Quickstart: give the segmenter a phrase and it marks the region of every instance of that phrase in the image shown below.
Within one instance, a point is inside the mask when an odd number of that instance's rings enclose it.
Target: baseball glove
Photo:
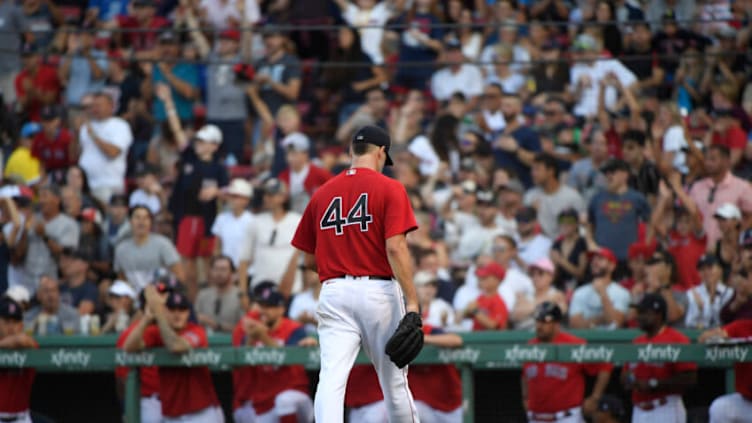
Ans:
[[[403,368],[417,357],[422,348],[424,341],[424,335],[422,331],[422,321],[420,315],[415,312],[409,312],[401,320],[395,332],[388,341],[386,345],[385,351],[395,365],[399,368]]]

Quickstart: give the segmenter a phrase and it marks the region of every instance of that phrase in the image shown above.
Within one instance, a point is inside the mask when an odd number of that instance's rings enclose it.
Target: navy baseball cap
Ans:
[[[23,320],[23,310],[21,306],[16,302],[12,299],[8,297],[4,297],[0,299],[0,318],[4,318],[19,321]]]
[[[563,320],[563,314],[560,308],[555,302],[545,301],[537,306],[534,313],[534,317],[536,321],[543,322],[559,322]]]
[[[657,294],[645,294],[641,300],[637,303],[630,305],[636,308],[640,312],[647,311],[651,310],[663,314],[661,315],[666,316],[667,310],[667,304],[665,300],[661,295]]]
[[[519,222],[525,223],[534,222],[537,218],[537,211],[532,207],[524,207],[517,212],[515,216],[515,220]]]
[[[254,300],[258,300],[260,298],[264,295],[266,291],[276,290],[277,284],[270,280],[263,280],[249,289],[249,297]]]
[[[177,292],[173,291],[168,294],[165,305],[169,309],[175,309],[186,310],[190,309],[190,302],[186,296]]]
[[[697,269],[700,269],[709,266],[716,265],[720,264],[718,259],[715,255],[711,254],[703,254],[705,255],[701,256],[696,265]]]
[[[265,289],[261,294],[256,300],[260,305],[273,307],[276,306],[283,306],[285,303],[285,298],[280,292],[275,289]]]
[[[362,143],[367,143],[381,147],[385,147],[386,157],[385,165],[390,166],[394,163],[389,155],[389,151],[391,144],[390,135],[380,127],[372,125],[368,125],[359,129],[355,134],[352,141],[353,144]]]

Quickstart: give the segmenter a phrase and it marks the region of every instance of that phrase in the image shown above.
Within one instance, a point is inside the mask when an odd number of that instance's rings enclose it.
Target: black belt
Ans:
[[[18,417],[14,416],[15,417],[0,417],[0,422],[7,423],[19,421],[22,417]]]
[[[342,278],[342,279],[350,277],[353,278],[363,278],[371,280],[392,280],[394,276],[388,275],[364,275],[360,276],[350,275],[341,275],[334,278]]]

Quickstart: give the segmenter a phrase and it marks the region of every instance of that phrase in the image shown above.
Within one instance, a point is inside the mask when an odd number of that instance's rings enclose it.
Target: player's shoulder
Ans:
[[[744,337],[748,337],[752,336],[752,319],[740,319],[742,320],[737,320],[723,327],[728,334],[732,338]]]
[[[671,327],[666,327],[662,333],[654,338],[660,338],[661,341],[665,341],[686,343],[690,343],[690,339],[686,335],[679,331]]]

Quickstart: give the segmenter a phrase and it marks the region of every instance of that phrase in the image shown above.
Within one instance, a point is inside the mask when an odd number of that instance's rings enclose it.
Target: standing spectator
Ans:
[[[226,201],[228,208],[217,216],[212,226],[211,231],[216,238],[215,253],[229,258],[240,273],[248,270],[238,268],[240,261],[240,250],[244,241],[244,237],[248,232],[255,216],[248,210],[248,206],[253,196],[253,187],[245,179],[237,178],[232,180],[224,193],[227,197]]]
[[[566,92],[566,87],[570,80],[570,67],[564,62],[561,59],[564,52],[560,43],[554,40],[549,40],[541,46],[540,53],[540,58],[545,61],[534,64],[531,70],[531,76],[533,81],[535,81],[534,98],[534,102],[544,98],[548,99],[549,103],[552,99],[556,99],[557,103],[561,104],[560,98],[565,96]]]
[[[580,215],[575,209],[568,209],[561,212],[558,216],[559,236],[554,242],[550,251],[550,257],[556,268],[556,274],[554,285],[559,289],[569,291],[584,281],[587,270],[588,261],[587,256],[587,241],[580,234],[579,229],[580,225],[579,223]]]
[[[733,114],[733,110],[729,109],[713,110],[712,125],[711,130],[706,133],[705,144],[722,145],[726,147],[730,152],[730,161],[732,169],[736,168],[742,160],[744,151],[747,144],[747,133],[741,126],[738,119]]]
[[[660,177],[658,170],[655,164],[646,158],[646,137],[644,133],[640,131],[628,130],[622,137],[622,149],[621,153],[624,160],[629,165],[630,169],[628,184],[631,189],[641,193],[648,199],[650,204],[654,204],[654,201],[658,192]]]
[[[501,135],[494,143],[494,154],[497,167],[507,168],[516,175],[527,189],[533,184],[530,170],[535,154],[541,151],[541,146],[539,137],[532,129],[524,124],[522,119],[522,99],[515,94],[505,94],[502,100],[501,109],[506,125]]]
[[[15,79],[15,94],[18,102],[21,106],[21,110],[31,121],[39,121],[41,108],[58,102],[61,90],[61,86],[55,68],[45,63],[39,51],[31,45],[25,45],[21,51],[23,62],[23,69],[17,75]]]
[[[720,314],[722,307],[729,302],[734,294],[734,290],[723,283],[722,274],[722,270],[715,256],[709,255],[705,255],[696,263],[702,278],[702,284],[689,290],[688,295],[688,306],[685,321],[685,327],[690,328],[706,329],[717,327],[721,325]]]
[[[296,56],[287,52],[286,45],[289,41],[287,37],[279,28],[271,25],[263,29],[263,34],[265,50],[265,56],[255,64],[256,73],[253,82],[258,86],[260,98],[267,106],[272,116],[276,116],[277,112],[282,105],[294,103],[298,100],[302,83],[300,62]]]
[[[477,102],[478,98],[483,92],[483,87],[482,74],[480,70],[476,65],[468,63],[462,63],[465,61],[462,51],[462,44],[456,39],[452,38],[444,43],[443,59],[447,66],[439,70],[431,76],[430,88],[434,99],[444,102],[449,100],[451,96],[458,92],[462,93],[468,101],[468,109],[473,109]]]
[[[611,249],[622,266],[627,258],[628,247],[637,240],[639,225],[649,220],[650,208],[646,199],[642,194],[629,188],[628,184],[629,172],[629,165],[621,159],[611,159],[601,170],[606,176],[608,183],[607,188],[597,193],[590,202],[588,212],[595,242],[599,245]],[[623,271],[618,270],[617,277]]]
[[[65,89],[64,103],[69,106],[79,106],[84,95],[98,92],[104,88],[108,67],[107,54],[95,47],[95,34],[93,28],[86,28],[77,33],[68,34],[67,56],[61,59],[58,69],[58,77]]]
[[[121,279],[128,281],[138,293],[153,280],[154,273],[163,268],[168,268],[178,280],[184,280],[184,275],[179,256],[173,244],[164,236],[151,232],[152,228],[153,218],[149,210],[143,206],[136,206],[130,210],[129,215],[132,236],[119,242],[115,248],[113,267],[115,272],[119,274]]]
[[[88,112],[89,117],[79,130],[79,140],[81,152],[79,164],[86,174],[92,194],[101,202],[108,203],[113,194],[123,193],[125,187],[126,162],[129,148],[134,139],[127,121],[113,115],[114,111],[114,101],[108,94],[99,92],[95,95]]]
[[[177,235],[176,244],[183,261],[189,298],[194,298],[198,291],[197,280],[196,260],[210,257],[214,250],[214,238],[211,231],[217,212],[219,191],[228,184],[228,174],[226,169],[220,162],[216,154],[223,140],[221,131],[214,125],[205,125],[197,132],[192,146],[183,150],[178,167],[179,174],[169,201],[169,208],[177,225]]]
[[[585,138],[584,145],[589,154],[585,157],[574,162],[570,170],[567,183],[581,193],[587,202],[596,194],[598,190],[607,186],[606,178],[601,171],[602,166],[608,161],[609,157],[608,143],[604,131],[598,128],[591,130],[590,136]]]
[[[383,25],[386,24],[394,12],[397,2],[393,0],[378,1],[364,0],[353,2],[346,0],[335,0],[342,13],[342,18],[351,26],[358,30],[363,52],[366,53],[374,64],[381,65],[384,61],[382,50],[382,41],[384,33]]]
[[[133,330],[125,341],[124,349],[129,352],[138,352],[146,348],[163,347],[175,354],[189,353],[193,348],[208,347],[206,333],[201,326],[189,321],[191,305],[183,295],[175,292],[170,293],[165,302],[152,284],[145,288],[145,298],[148,309],[145,316]],[[224,418],[214,388],[208,366],[196,366],[194,367],[159,367],[159,396],[162,403],[162,413],[166,421],[202,421],[224,423]]]
[[[734,205],[730,203],[724,203],[715,211],[714,216],[718,224],[721,235],[715,245],[709,248],[709,252],[715,255],[719,262],[723,270],[723,280],[727,279],[734,266],[739,266],[741,253],[739,248],[739,244],[742,226],[742,216],[740,210]]]
[[[31,308],[24,316],[24,324],[26,330],[38,335],[71,335],[79,332],[80,327],[79,322],[79,315],[76,309],[62,302],[60,296],[60,291],[59,282],[51,276],[42,276],[39,281],[39,288],[36,294],[39,305]]]
[[[632,391],[633,414],[632,421],[636,423],[645,423],[655,421],[658,417],[668,421],[685,422],[687,417],[681,394],[697,382],[697,364],[689,362],[671,363],[659,363],[641,362],[625,364],[621,376],[621,381],[625,389]],[[638,345],[671,343],[678,344],[689,344],[690,340],[683,334],[672,328],[667,326],[667,304],[661,295],[646,295],[637,306],[639,325],[644,334],[634,339],[633,343]]]
[[[734,288],[734,293],[730,301],[722,308],[720,317],[723,324],[728,324],[737,320],[748,319],[752,319],[752,275],[746,270],[742,269],[732,276],[732,282],[730,285]]]
[[[134,106],[146,104],[142,99],[141,87],[144,79],[143,73],[141,69],[136,69],[132,63],[125,59],[118,53],[110,53],[109,58],[106,85],[106,90],[113,93],[113,96],[118,99],[115,115],[122,116],[132,113]],[[132,100],[139,100],[133,103]]]
[[[517,247],[521,261],[521,267],[525,268],[530,264],[544,257],[548,257],[552,242],[548,237],[538,232],[538,222],[537,213],[535,209],[531,207],[523,207],[515,216],[518,232],[517,243]]]
[[[157,16],[157,3],[150,0],[133,0],[131,3],[130,14],[126,15],[118,15],[116,20],[107,23],[105,26],[114,29],[122,29],[127,31],[117,31],[115,37],[118,42],[125,47],[129,47],[136,52],[142,54],[150,54],[156,46],[159,30],[169,26],[169,21],[161,16]]]
[[[574,329],[603,328],[615,329],[623,326],[630,302],[630,293],[613,280],[612,276],[617,264],[617,259],[613,252],[606,248],[601,248],[592,255],[591,265],[593,278],[592,282],[577,288],[574,292],[570,305],[570,326]]]
[[[34,157],[40,160],[45,172],[54,182],[59,183],[63,180],[65,171],[73,162],[75,145],[73,142],[73,135],[70,130],[62,125],[62,111],[56,106],[47,106],[41,110],[41,118],[42,130],[34,138],[31,150]]]
[[[195,308],[197,315],[198,322],[211,332],[231,332],[241,317],[241,305],[239,299],[239,289],[234,285],[235,273],[235,268],[230,258],[225,256],[217,256],[211,259],[208,275],[208,286],[200,291],[197,297]]]
[[[533,161],[532,170],[532,179],[536,186],[525,194],[524,202],[527,206],[531,206],[537,210],[538,223],[546,236],[552,239],[559,235],[558,219],[561,213],[568,209],[573,209],[580,213],[585,211],[585,203],[580,194],[572,188],[561,184],[559,179],[560,175],[559,163],[556,158],[546,153],[539,153]]]
[[[736,206],[745,214],[752,213],[752,187],[750,183],[733,175],[731,171],[730,152],[728,148],[722,145],[711,145],[705,153],[705,168],[707,176],[693,184],[689,192],[690,196],[697,205],[699,211],[703,218],[703,227],[707,235],[707,245],[709,249],[715,245],[721,234],[718,224],[714,216],[717,209],[724,203],[730,203]]]
[[[190,122],[193,118],[193,103],[198,94],[199,80],[199,72],[194,64],[180,60],[181,45],[178,35],[171,31],[164,31],[159,38],[159,55],[160,61],[152,69],[150,87],[154,89],[159,85],[163,84],[169,87],[174,104],[174,109],[168,109],[161,97],[155,96],[152,106],[153,118],[158,122],[166,121],[169,113],[176,113],[179,119],[184,122]]]
[[[29,28],[28,23],[20,7],[16,2],[8,1],[3,1],[0,5],[0,45],[7,47],[0,54],[0,92],[2,95],[2,99],[5,104],[11,104],[15,102],[16,98],[16,87],[15,83],[16,77],[21,68],[21,63],[19,51],[21,52],[23,37],[18,34],[24,34]]]
[[[42,171],[39,160],[32,155],[33,138],[41,132],[41,127],[38,123],[32,122],[27,122],[21,129],[20,138],[16,147],[8,158],[3,174],[4,177],[16,182],[27,185],[33,185],[39,182],[42,175]]]
[[[108,240],[111,252],[113,251],[119,242],[125,238],[130,232],[130,223],[128,217],[128,200],[124,195],[116,194],[111,197],[107,210],[106,218],[103,223],[103,231]]]
[[[439,281],[437,277],[425,271],[418,271],[413,278],[416,286],[418,297],[422,311],[422,318],[425,323],[438,328],[444,328],[451,327],[455,321],[454,311],[449,303],[443,299],[437,297]]]
[[[494,262],[490,262],[476,269],[476,275],[478,278],[478,285],[481,292],[477,299],[466,306],[458,316],[473,319],[473,331],[486,330],[504,330],[507,328],[508,316],[508,310],[502,298],[498,292],[499,286],[505,275],[506,271],[502,266]]]
[[[401,26],[399,37],[400,41],[398,63],[412,63],[410,67],[398,66],[395,82],[397,86],[412,89],[423,90],[427,88],[427,83],[430,79],[433,65],[442,47],[443,30],[438,27],[440,20],[437,9],[438,5],[436,0],[418,0],[413,3],[411,8],[397,19],[395,23]]]
[[[80,251],[66,246],[61,253],[59,262],[62,276],[60,291],[61,302],[78,310],[79,315],[92,315],[97,307],[98,297],[98,291],[95,282],[88,279],[89,264],[86,260],[86,258]]]
[[[11,368],[2,368],[0,372],[0,384],[3,388],[3,393],[0,397],[0,413],[7,419],[21,423],[31,422],[30,413],[30,404],[32,388],[36,373],[34,368],[15,369]],[[37,342],[29,335],[24,332],[24,315],[22,306],[10,298],[3,297],[0,301],[0,350],[25,350],[38,348]]]
[[[333,176],[328,171],[310,162],[310,142],[307,136],[299,132],[295,132],[286,136],[281,143],[286,150],[286,160],[288,167],[278,175],[279,179],[289,187],[290,194],[291,210],[298,213],[302,213],[307,205],[310,198],[315,190],[316,190]]]

